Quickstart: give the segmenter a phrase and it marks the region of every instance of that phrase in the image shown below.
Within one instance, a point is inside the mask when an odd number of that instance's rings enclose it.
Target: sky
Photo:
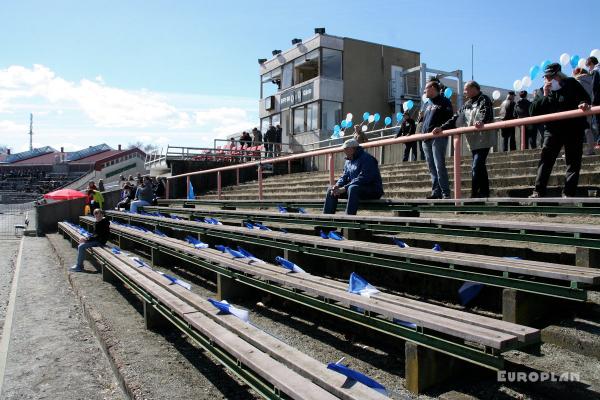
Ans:
[[[474,45],[474,79],[485,85],[512,88],[514,81],[528,74],[530,67],[547,59],[557,62],[562,52],[587,57],[592,49],[600,48],[600,41],[594,31],[600,11],[600,1],[590,1],[574,4],[552,0],[540,1],[387,0],[353,1],[246,1],[156,0],[134,1],[0,0],[0,145],[6,145],[16,153],[29,148],[29,114],[33,112],[34,148],[48,145],[70,151],[101,143],[113,145],[141,142],[158,146],[212,146],[213,139],[258,125],[259,76],[257,58],[270,58],[272,49],[288,50],[292,38],[310,38],[316,27],[325,27],[328,34],[359,39],[420,52],[422,61],[432,68],[444,70],[463,69],[465,78],[471,77],[471,45]]]

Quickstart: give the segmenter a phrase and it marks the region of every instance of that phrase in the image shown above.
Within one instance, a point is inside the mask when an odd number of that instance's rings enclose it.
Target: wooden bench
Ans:
[[[294,399],[345,399],[350,400],[387,398],[381,394],[361,384],[345,386],[346,378],[328,369],[321,363],[257,328],[242,321],[231,315],[220,315],[208,301],[200,296],[177,285],[172,285],[171,281],[157,272],[147,268],[139,268],[139,264],[124,254],[114,254],[106,248],[96,247],[89,250],[102,266],[104,279],[108,281],[122,280],[141,296],[144,302],[144,313],[147,327],[158,327],[164,324],[165,318],[194,339],[203,347],[215,354],[211,347],[217,346],[233,357],[233,364],[216,356],[228,367],[236,366],[240,363],[249,368],[263,380],[270,383],[273,388],[267,394],[277,394],[279,391]],[[63,223],[59,223],[59,230],[70,237],[73,241],[78,242],[82,235],[72,227]],[[265,394],[251,378],[245,378],[256,389]],[[242,378],[246,375],[234,367],[234,373]],[[192,329],[203,336],[202,341],[192,333]]]

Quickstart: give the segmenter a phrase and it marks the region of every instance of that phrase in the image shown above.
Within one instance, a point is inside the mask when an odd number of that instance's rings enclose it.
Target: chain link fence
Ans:
[[[29,217],[34,209],[34,202],[29,202],[27,203],[5,204],[0,204],[0,240],[14,239],[14,238],[22,236],[24,231],[29,224]]]

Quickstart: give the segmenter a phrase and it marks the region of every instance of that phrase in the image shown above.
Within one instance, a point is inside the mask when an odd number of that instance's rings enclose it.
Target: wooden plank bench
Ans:
[[[350,400],[367,399],[382,399],[387,397],[360,384],[344,387],[345,377],[330,370],[323,364],[262,331],[232,316],[218,315],[210,303],[201,297],[177,285],[172,285],[170,280],[155,271],[145,268],[140,268],[137,263],[123,254],[114,254],[106,248],[95,247],[89,250],[101,263],[103,268],[108,267],[126,278],[126,282],[139,288],[173,312],[199,332],[247,366],[280,391],[295,399],[305,399],[338,398]],[[68,225],[59,222],[59,229],[77,243],[81,236],[77,231]],[[147,314],[147,306],[152,302],[144,301],[144,309]]]

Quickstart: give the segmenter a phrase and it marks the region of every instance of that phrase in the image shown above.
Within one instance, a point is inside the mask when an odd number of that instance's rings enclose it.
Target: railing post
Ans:
[[[335,170],[335,162],[334,153],[330,153],[329,155],[328,153],[329,160],[328,164],[329,172],[329,180],[330,186],[333,186],[335,181],[334,172],[335,174],[334,168]]]
[[[170,180],[167,179],[166,182],[165,198],[168,199],[170,198],[170,188],[169,190],[170,184]]]
[[[221,171],[218,171],[217,174],[217,190],[218,198],[220,201],[222,196],[221,189]]]
[[[521,150],[525,150],[526,144],[526,127],[527,126],[523,125],[521,127]]]
[[[236,170],[236,185],[239,186],[240,182],[240,170],[238,167]]]
[[[257,171],[258,179],[258,196],[259,200],[263,200],[263,191],[262,172],[262,164],[259,164],[258,167]]]
[[[189,197],[190,191],[189,193],[190,185],[190,176],[187,176],[186,179],[186,199],[190,198]]]
[[[288,174],[291,174],[291,160],[289,160],[287,161],[288,167]]]
[[[461,165],[462,135],[458,134],[453,136],[454,150],[454,199],[461,199]]]

